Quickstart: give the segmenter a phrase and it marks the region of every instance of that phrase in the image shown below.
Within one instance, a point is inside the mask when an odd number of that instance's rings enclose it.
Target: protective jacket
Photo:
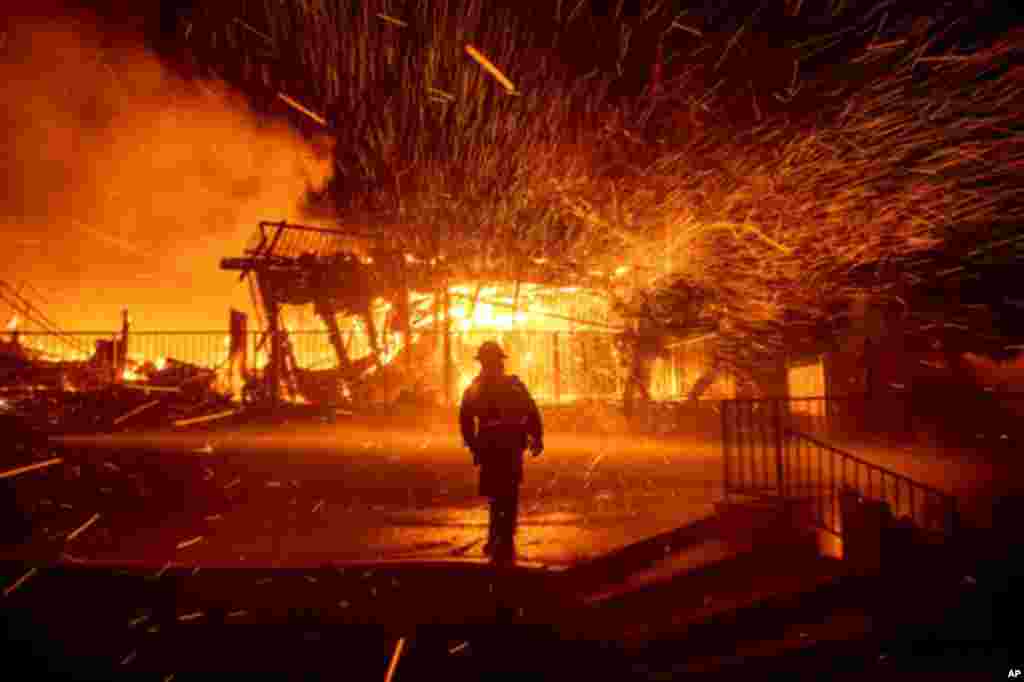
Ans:
[[[460,408],[460,426],[465,445],[473,454],[475,462],[480,465],[480,494],[491,497],[502,495],[522,483],[522,456],[531,439],[538,444],[543,443],[543,430],[539,410],[525,385],[515,375],[487,376],[480,374],[465,391]]]

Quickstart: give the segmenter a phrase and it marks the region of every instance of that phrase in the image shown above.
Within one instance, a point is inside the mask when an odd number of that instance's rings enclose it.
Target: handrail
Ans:
[[[816,446],[846,459],[851,460],[863,466],[880,472],[890,477],[898,479],[936,495],[948,496],[948,494],[938,489],[910,478],[904,475],[860,458],[850,453],[823,442],[805,433],[784,426],[785,434],[796,436],[810,442]]]
[[[905,475],[864,459],[798,429],[789,421],[786,407],[793,402],[833,400],[826,397],[814,397],[805,399],[780,398],[727,400],[722,402],[722,442],[725,494],[771,494],[780,500],[791,499],[797,490],[809,490],[815,502],[812,525],[841,536],[840,511],[842,497],[846,491],[854,491],[860,496],[889,504],[893,515],[903,515],[922,529],[953,534],[957,524],[957,501],[954,496]],[[939,516],[932,515],[937,508]]]

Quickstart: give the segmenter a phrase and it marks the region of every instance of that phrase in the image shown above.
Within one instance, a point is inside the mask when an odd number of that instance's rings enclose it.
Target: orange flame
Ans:
[[[20,322],[20,317],[16,312],[7,325],[7,330],[12,331],[16,330]]]

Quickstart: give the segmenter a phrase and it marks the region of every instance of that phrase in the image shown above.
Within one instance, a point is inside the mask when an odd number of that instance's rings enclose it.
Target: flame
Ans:
[[[129,382],[140,381],[146,378],[137,372],[136,372],[134,368],[126,368],[122,373],[122,379]]]
[[[20,317],[16,312],[7,325],[7,330],[12,331],[16,330],[20,322]]]
[[[162,371],[166,368],[167,364],[167,357],[160,357],[155,361],[154,365],[157,371]]]
[[[429,325],[433,324],[434,320],[434,315],[429,315],[411,325],[415,328],[419,329]]]
[[[458,382],[457,381],[458,388],[457,395],[461,396],[467,390],[473,379],[472,374],[468,372],[460,372]]]

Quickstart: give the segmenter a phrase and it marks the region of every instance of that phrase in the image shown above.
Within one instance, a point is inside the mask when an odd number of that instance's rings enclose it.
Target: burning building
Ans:
[[[451,404],[476,374],[475,349],[485,340],[497,340],[509,354],[509,370],[525,379],[540,402],[560,403],[583,399],[615,400],[622,395],[630,376],[620,341],[628,321],[616,312],[606,289],[593,280],[568,283],[538,258],[511,279],[505,272],[477,272],[401,243],[392,234],[326,229],[281,223],[264,223],[242,258],[224,258],[221,268],[240,271],[250,282],[252,295],[268,334],[258,342],[255,354],[268,362],[258,381],[264,398],[327,401],[345,398],[361,402],[393,402],[404,392]],[[673,343],[655,357],[643,390],[648,399],[680,398],[701,376],[710,352],[707,338]],[[732,392],[728,378],[715,380],[714,398]]]

